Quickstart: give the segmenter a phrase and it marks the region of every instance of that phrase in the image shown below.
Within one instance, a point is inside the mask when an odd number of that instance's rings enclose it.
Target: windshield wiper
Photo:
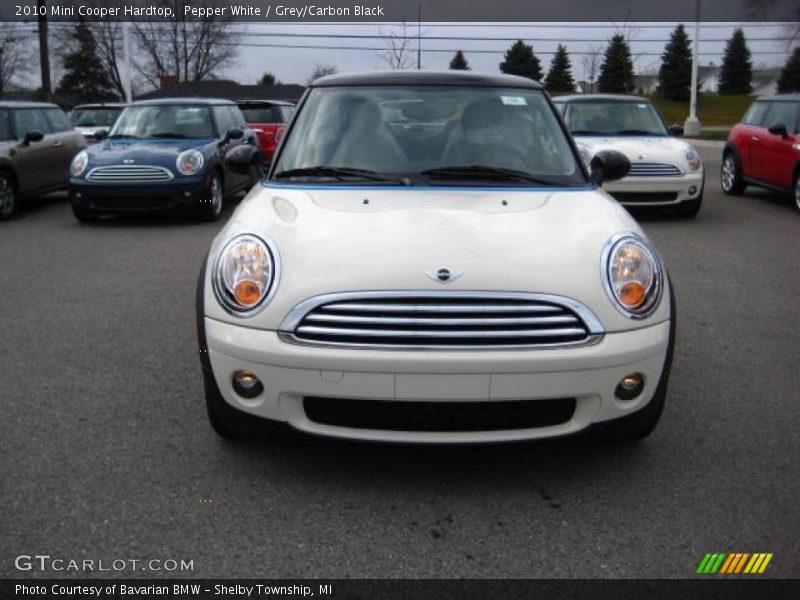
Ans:
[[[634,129],[624,129],[626,130],[621,130],[616,133],[619,135],[630,135],[653,136],[659,136],[664,135],[656,132],[646,130]]]
[[[477,179],[503,181],[522,181],[544,185],[556,185],[555,182],[540,178],[524,171],[499,167],[495,167],[486,165],[472,165],[466,166],[457,165],[423,170],[420,174],[435,177],[462,179]]]
[[[330,177],[342,180],[349,178],[358,178],[375,181],[398,183],[405,185],[410,185],[409,180],[386,176],[374,171],[363,169],[344,167],[339,167],[320,165],[321,166],[306,167],[290,169],[278,172],[274,176],[275,179],[280,179],[296,177]]]
[[[594,130],[582,130],[574,129],[570,131],[573,135],[607,135],[606,133]]]
[[[154,138],[161,138],[182,139],[189,139],[188,136],[182,134],[171,132],[160,132],[156,133],[152,133],[149,137]]]
[[[116,135],[111,135],[106,139],[142,139],[139,137],[134,135],[124,134],[114,134]]]

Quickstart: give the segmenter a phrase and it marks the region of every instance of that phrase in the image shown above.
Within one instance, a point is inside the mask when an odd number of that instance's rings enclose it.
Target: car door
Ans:
[[[21,194],[26,194],[55,187],[59,181],[61,172],[59,158],[60,145],[54,145],[54,141],[50,134],[50,126],[43,108],[19,108],[14,110],[14,131],[17,143],[13,150],[14,154],[13,161],[17,170]],[[28,143],[24,143],[25,134],[32,131],[39,131],[45,135],[42,140]]]
[[[758,147],[767,131],[764,127],[765,118],[770,103],[762,100],[758,100],[752,104],[743,118],[741,124],[734,129],[735,137],[734,141],[738,155],[742,172],[747,177],[757,177],[756,173],[759,169],[757,162],[760,151]]]
[[[776,101],[771,103],[770,109],[766,116],[766,122],[767,128],[779,125],[785,126],[788,133],[786,136],[771,133],[765,128],[760,144],[761,179],[766,182],[784,188],[790,188],[793,182],[795,159],[793,148],[798,133],[798,103],[793,101]]]
[[[67,116],[60,108],[54,107],[44,110],[50,126],[50,132],[46,137],[54,151],[52,169],[54,173],[54,178],[57,184],[67,184],[69,177],[69,170],[71,162],[78,150],[85,145],[81,135],[73,129]]]

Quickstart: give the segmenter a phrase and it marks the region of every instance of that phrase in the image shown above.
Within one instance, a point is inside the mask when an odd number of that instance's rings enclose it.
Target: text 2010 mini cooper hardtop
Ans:
[[[214,430],[226,437],[247,430],[256,422],[280,421],[302,431],[336,437],[405,442],[482,442],[545,438],[593,429],[622,438],[643,437],[655,427],[664,404],[673,345],[674,309],[668,277],[657,252],[627,212],[595,185],[599,181],[623,177],[631,165],[618,151],[598,152],[588,174],[553,106],[539,84],[523,78],[450,72],[396,72],[332,76],[318,80],[309,88],[265,182],[253,189],[212,244],[198,286],[198,326],[208,412]]]

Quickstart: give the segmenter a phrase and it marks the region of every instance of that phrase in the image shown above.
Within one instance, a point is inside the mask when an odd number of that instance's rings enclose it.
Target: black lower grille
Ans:
[[[621,203],[662,203],[675,201],[677,197],[677,192],[609,192],[611,196]]]
[[[391,431],[438,432],[466,432],[510,430],[545,427],[562,424],[570,420],[574,414],[576,403],[574,398],[504,401],[401,401],[306,397],[303,402],[306,415],[311,421],[321,424],[342,427]]]

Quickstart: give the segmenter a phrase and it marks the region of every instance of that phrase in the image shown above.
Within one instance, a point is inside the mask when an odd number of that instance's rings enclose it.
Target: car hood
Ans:
[[[90,166],[96,166],[100,164],[115,164],[123,160],[133,160],[142,164],[151,163],[158,164],[162,161],[174,161],[175,157],[182,151],[193,148],[198,149],[212,142],[212,139],[193,139],[189,140],[106,140],[91,146],[87,151],[90,157]]]
[[[246,319],[248,326],[276,331],[287,314],[299,301],[326,293],[374,290],[492,291],[516,291],[555,294],[578,300],[591,309],[608,331],[630,329],[668,319],[668,310],[663,305],[648,322],[630,321],[615,309],[604,291],[601,264],[602,250],[612,236],[621,232],[643,233],[627,212],[602,191],[589,188],[518,191],[416,188],[364,189],[302,189],[291,186],[260,186],[252,190],[214,241],[209,256],[209,270],[221,248],[232,236],[249,231],[270,237],[276,246],[280,262],[280,276],[274,297],[263,311]],[[206,277],[206,315],[242,325],[244,320],[228,314],[218,304]],[[444,285],[425,274],[445,267],[462,275]]]
[[[574,136],[576,143],[588,150],[591,155],[603,150],[615,150],[621,152],[627,156],[631,162],[658,162],[682,166],[686,163],[685,155],[687,151],[692,148],[690,144],[672,137],[646,136]]]

